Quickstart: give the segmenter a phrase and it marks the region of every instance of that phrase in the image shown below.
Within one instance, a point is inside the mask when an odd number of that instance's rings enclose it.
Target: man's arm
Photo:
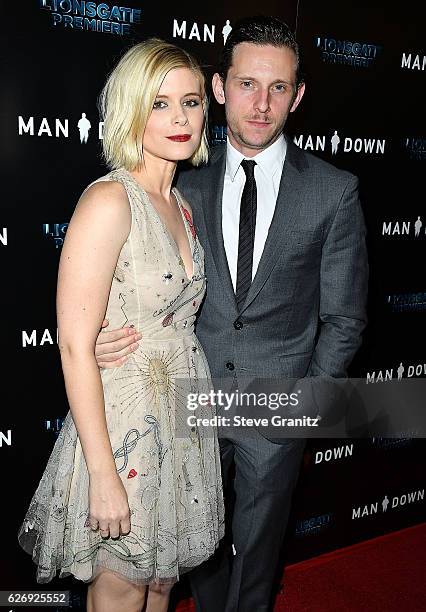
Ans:
[[[142,338],[142,334],[137,331],[134,327],[125,327],[110,331],[103,331],[109,325],[109,321],[105,319],[102,324],[102,328],[96,339],[95,355],[98,366],[107,369],[118,367],[124,364],[130,354],[136,350],[139,346],[138,341]]]
[[[358,196],[358,179],[352,176],[344,189],[338,208],[323,246],[320,273],[319,333],[309,367],[305,377],[297,381],[295,387],[300,393],[300,404],[294,410],[295,414],[321,418],[321,426],[335,431],[334,427],[340,426],[346,410],[345,391],[347,369],[361,343],[361,335],[367,323],[366,308],[368,281],[368,264],[365,237],[365,224]]]
[[[368,281],[368,263],[365,239],[365,224],[358,194],[358,178],[351,177],[344,190],[336,213],[323,247],[320,274],[320,304],[319,308],[320,330],[307,376],[329,376],[338,378],[347,376],[347,369],[361,343],[361,334],[367,324],[366,308]]]

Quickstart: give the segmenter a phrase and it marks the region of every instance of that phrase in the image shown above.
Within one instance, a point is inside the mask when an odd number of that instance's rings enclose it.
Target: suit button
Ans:
[[[229,361],[229,362],[226,363],[226,368],[231,371],[235,369],[235,367],[233,363]]]
[[[242,329],[243,328],[243,324],[242,321],[237,319],[233,324],[235,329],[238,330]]]

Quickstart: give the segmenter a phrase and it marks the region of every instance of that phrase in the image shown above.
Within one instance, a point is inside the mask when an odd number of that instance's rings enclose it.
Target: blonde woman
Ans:
[[[204,430],[189,421],[185,391],[197,394],[208,389],[210,375],[204,353],[194,333],[195,316],[205,291],[204,260],[189,206],[172,184],[178,160],[188,160],[196,166],[207,160],[205,82],[196,60],[182,49],[154,38],[130,48],[110,75],[100,98],[104,121],[104,155],[112,171],[89,186],[79,200],[68,229],[59,266],[57,304],[60,353],[70,409],[19,533],[19,543],[37,562],[37,582],[48,582],[59,572],[89,583],[87,603],[88,612],[137,611],[145,604],[148,612],[166,611],[171,587],[181,575],[212,556],[225,529],[218,444],[212,429]],[[138,347],[123,366],[99,371],[95,357],[95,344],[104,316],[116,327],[133,325],[140,331]],[[197,416],[213,416],[211,407],[197,409]]]

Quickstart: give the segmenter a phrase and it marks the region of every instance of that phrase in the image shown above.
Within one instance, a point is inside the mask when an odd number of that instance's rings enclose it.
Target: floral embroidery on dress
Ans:
[[[196,230],[195,225],[194,225],[190,214],[188,210],[182,205],[182,209],[185,217],[188,222],[193,239],[197,238],[196,237]]]

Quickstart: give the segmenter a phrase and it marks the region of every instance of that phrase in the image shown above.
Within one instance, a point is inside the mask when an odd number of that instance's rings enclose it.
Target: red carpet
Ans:
[[[416,526],[373,539],[323,555],[307,561],[287,566],[285,573],[285,584],[283,593],[278,596],[274,612],[360,612],[369,611],[392,612],[426,612],[426,523]],[[193,612],[194,608],[191,601],[184,601],[178,607],[176,612]]]

